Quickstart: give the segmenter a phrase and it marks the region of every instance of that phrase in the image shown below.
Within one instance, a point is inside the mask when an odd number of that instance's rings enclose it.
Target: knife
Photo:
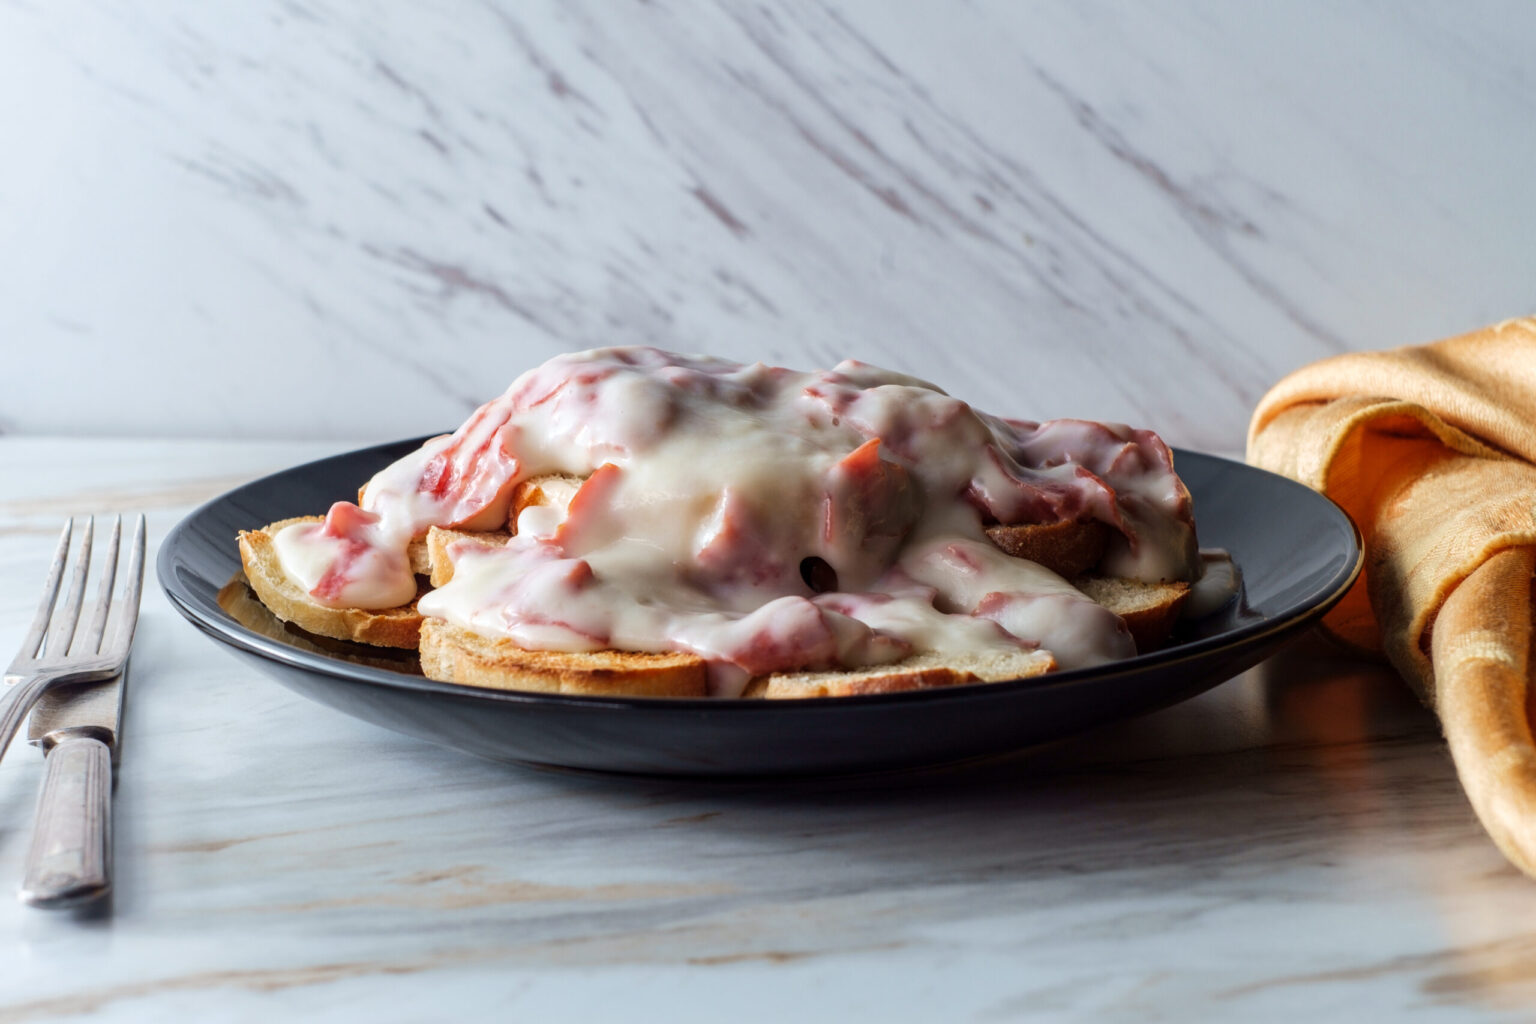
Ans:
[[[29,740],[45,751],[45,775],[38,803],[37,818],[19,898],[34,907],[61,908],[88,903],[105,895],[111,888],[111,800],[128,667],[122,674],[104,682],[55,687],[40,698],[30,716]]]

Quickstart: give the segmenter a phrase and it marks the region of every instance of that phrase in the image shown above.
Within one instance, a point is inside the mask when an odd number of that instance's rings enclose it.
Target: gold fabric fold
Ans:
[[[1249,430],[1248,461],[1291,477],[1329,495],[1355,519],[1365,541],[1366,563],[1360,582],[1324,620],[1325,627],[1351,645],[1385,654],[1440,718],[1463,786],[1482,823],[1512,862],[1536,877],[1536,752],[1530,723],[1536,701],[1528,701],[1532,632],[1532,575],[1536,562],[1536,317],[1507,322],[1426,346],[1340,356],[1305,367],[1280,381],[1258,405]]]

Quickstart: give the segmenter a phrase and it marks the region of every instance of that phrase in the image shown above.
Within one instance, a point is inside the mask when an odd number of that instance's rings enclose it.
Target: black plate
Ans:
[[[487,690],[424,679],[410,657],[298,635],[245,597],[234,534],[287,517],[322,513],[333,501],[354,496],[359,482],[421,443],[414,439],[322,459],[257,480],[200,506],[173,529],[160,550],[157,576],[175,606],[204,632],[300,694],[387,728],[494,759],[620,772],[703,775],[832,773],[912,767],[1016,750],[1182,701],[1256,664],[1332,607],[1354,581],[1362,561],[1358,532],[1331,501],[1285,478],[1214,456],[1178,450],[1177,468],[1193,495],[1201,544],[1229,549],[1243,571],[1247,596],[1205,620],[1184,626],[1168,649],[1102,667],[1019,681],[866,697],[795,701],[567,697]]]

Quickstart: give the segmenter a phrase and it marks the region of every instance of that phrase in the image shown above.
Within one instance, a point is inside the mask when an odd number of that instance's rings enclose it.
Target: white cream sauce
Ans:
[[[1097,518],[1115,529],[1103,571],[1150,581],[1195,578],[1198,564],[1189,500],[1165,445],[1151,432],[1080,421],[1029,422],[987,417],[925,382],[852,361],[811,373],[640,349],[605,349],[557,357],[523,376],[460,427],[378,473],[365,488],[361,509],[340,502],[322,524],[285,529],[276,540],[282,567],[327,605],[393,607],[415,593],[404,547],[432,525],[494,530],[505,523],[514,485],[550,473],[586,477],[568,503],[525,509],[507,548],[457,547],[454,580],[422,598],[422,612],[532,649],[575,650],[693,651],[708,661],[713,692],[733,696],[756,674],[886,664],[916,651],[1049,649],[1066,668],[1126,657],[1135,651],[1121,621],[1043,567],[1000,553],[985,537],[984,526]],[[836,592],[819,593],[806,583],[801,563],[821,558],[835,575]]]
[[[1189,595],[1181,611],[1181,618],[1195,620],[1205,618],[1221,609],[1241,591],[1242,585],[1241,571],[1227,551],[1217,548],[1203,548],[1199,551],[1201,574],[1191,585]]]

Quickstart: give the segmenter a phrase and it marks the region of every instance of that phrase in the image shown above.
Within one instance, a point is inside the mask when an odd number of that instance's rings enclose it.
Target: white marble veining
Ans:
[[[0,21],[0,331],[7,371],[33,383],[0,397],[0,431],[178,436],[397,437],[450,425],[522,369],[561,349],[637,341],[810,366],[851,354],[930,377],[984,407],[1025,416],[1084,415],[1144,422],[1193,447],[1234,448],[1255,398],[1284,370],[1334,351],[1423,340],[1534,310],[1536,91],[1529,58],[1536,8],[1524,3],[1178,4],[794,2],[718,3],[462,0],[422,5],[314,0],[116,5],[78,0],[2,0]]]
[[[0,447],[0,657],[19,643],[59,520],[70,512],[147,510],[155,543],[189,507],[243,479],[332,451],[448,426],[526,367],[559,350],[635,341],[808,367],[852,355],[926,376],[990,411],[1130,419],[1195,448],[1237,449],[1252,402],[1285,370],[1333,351],[1419,341],[1536,309],[1536,100],[1530,3],[1138,4],[457,0],[441,3],[0,0],[0,426]],[[1307,644],[1198,699],[1024,760],[863,780],[723,785],[565,774],[488,764],[386,732],[302,700],[206,642],[150,587],[141,620],[117,801],[119,893],[109,915],[46,915],[0,897],[0,1022],[444,1018],[740,1020],[1530,1020],[1536,1012],[1536,886],[1508,867],[1474,822],[1431,718],[1389,673]],[[42,760],[22,744],[0,764],[0,891],[19,879]]]
[[[487,763],[393,734],[307,702],[237,662],[181,619],[152,585],[140,620],[117,796],[117,896],[109,914],[84,918],[29,910],[0,897],[0,1023],[43,1021],[535,1019],[1094,1021],[1364,1019],[1522,1021],[1536,1013],[1536,886],[1506,865],[1472,818],[1432,719],[1385,668],[1340,658],[1314,640],[1193,701],[1029,757],[952,770],[794,783],[721,784],[554,773]],[[82,511],[147,510],[154,544],[189,507],[237,481],[331,451],[331,444],[1,439],[0,451],[0,653],[18,644],[61,517]],[[0,890],[18,882],[42,759],[22,743],[0,766]]]

